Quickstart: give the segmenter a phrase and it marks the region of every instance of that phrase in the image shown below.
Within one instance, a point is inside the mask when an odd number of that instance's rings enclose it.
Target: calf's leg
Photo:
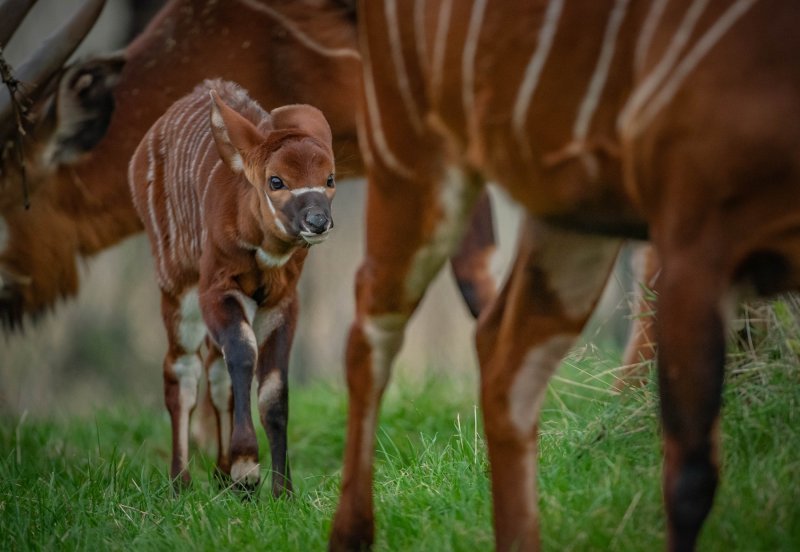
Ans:
[[[295,331],[299,309],[296,296],[285,305],[259,311],[256,315],[255,326],[268,325],[266,336],[259,355],[258,370],[258,406],[261,422],[268,436],[272,463],[272,493],[275,497],[291,494],[293,489],[288,456],[287,431],[289,410],[288,397],[288,380],[289,356]]]
[[[256,338],[241,301],[248,300],[237,292],[218,292],[212,290],[201,295],[201,305],[209,333],[216,347],[222,352],[231,382],[233,405],[233,423],[230,442],[230,474],[235,486],[248,491],[254,491],[260,480],[260,467],[258,461],[258,447],[251,412],[251,390],[257,356],[257,345]]]

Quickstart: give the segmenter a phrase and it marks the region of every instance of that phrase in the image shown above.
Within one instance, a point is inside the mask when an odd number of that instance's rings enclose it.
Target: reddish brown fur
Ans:
[[[15,200],[2,213],[8,228],[8,246],[0,252],[0,266],[5,282],[0,312],[4,319],[17,324],[26,313],[34,315],[52,306],[59,298],[75,294],[79,288],[76,257],[88,257],[142,229],[127,193],[124,167],[148,127],[174,102],[204,78],[216,76],[236,80],[267,108],[293,103],[310,103],[321,109],[330,121],[341,178],[363,174],[357,143],[354,104],[360,93],[360,56],[356,50],[355,27],[347,2],[303,2],[268,0],[261,2],[212,2],[201,0],[172,0],[125,52],[127,64],[115,89],[116,109],[106,138],[84,158],[71,165],[63,165],[42,180],[31,200],[31,209],[27,211]],[[493,295],[494,288],[486,263],[480,262],[495,246],[490,238],[488,245],[465,250],[457,256],[459,281],[478,291],[469,297],[471,309],[480,310],[482,298]],[[488,220],[491,216],[487,205],[475,217]],[[5,182],[5,190],[18,190],[17,182]]]
[[[357,279],[357,310],[348,345],[347,367],[350,402],[342,492],[331,535],[331,550],[360,549],[373,543],[372,454],[378,407],[405,327],[437,265],[420,275],[420,259],[440,261],[451,249],[441,246],[441,212],[474,202],[484,178],[501,185],[528,211],[516,262],[503,292],[480,319],[477,342],[481,366],[481,397],[491,464],[497,550],[538,548],[538,521],[535,489],[536,419],[548,378],[592,311],[621,237],[650,237],[663,267],[657,283],[661,407],[665,444],[664,488],[670,549],[691,550],[713,500],[718,470],[717,431],[724,356],[724,303],[744,287],[765,294],[800,286],[800,216],[795,199],[800,191],[800,135],[794,122],[800,115],[800,41],[790,22],[800,18],[798,3],[782,0],[728,0],[724,2],[656,2],[620,0],[512,3],[496,0],[361,1],[358,26],[365,73],[361,113],[364,119],[369,195],[366,257]],[[650,81],[656,84],[630,118],[620,116],[623,110]],[[462,197],[453,201],[450,166],[462,170]],[[454,219],[448,231],[462,229],[463,219]],[[655,21],[649,42],[642,30]],[[664,62],[665,79],[654,79]]]
[[[308,105],[285,106],[267,114],[235,84],[209,80],[169,108],[144,137],[131,160],[129,177],[134,203],[151,241],[162,295],[162,310],[170,347],[164,362],[165,402],[172,418],[173,448],[171,475],[188,483],[188,418],[195,405],[201,362],[199,356],[204,334],[208,331],[208,369],[223,354],[232,385],[232,400],[216,401],[218,420],[229,419],[233,411],[233,423],[220,430],[219,471],[241,485],[250,487],[258,482],[257,462],[258,452],[250,411],[250,385],[254,374],[258,374],[261,418],[269,435],[273,461],[273,491],[276,495],[291,490],[286,452],[288,354],[297,319],[296,286],[309,245],[324,240],[331,226],[330,203],[335,193],[330,129],[320,111]],[[228,389],[222,374],[212,374],[220,379],[212,392],[222,397]],[[203,320],[196,320],[196,300]]]

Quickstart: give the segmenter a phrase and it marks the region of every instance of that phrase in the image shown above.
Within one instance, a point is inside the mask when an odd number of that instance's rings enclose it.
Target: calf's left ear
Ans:
[[[263,142],[264,138],[253,124],[227,105],[219,96],[215,90],[210,90],[211,101],[211,122],[212,134],[221,157],[228,167],[235,173],[242,173],[244,170],[243,153]]]
[[[319,140],[328,147],[331,147],[332,139],[332,134],[331,129],[322,111],[310,105],[304,104],[294,104],[276,108],[270,112],[273,126],[275,130],[296,128],[310,135]]]

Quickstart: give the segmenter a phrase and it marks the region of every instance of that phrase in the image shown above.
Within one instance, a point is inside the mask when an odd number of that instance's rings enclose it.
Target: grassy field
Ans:
[[[282,550],[324,550],[338,491],[346,406],[344,390],[333,383],[296,388],[291,394],[290,447],[297,494],[292,500],[274,500],[263,490],[254,502],[243,502],[211,482],[212,459],[198,452],[193,457],[194,486],[175,498],[166,475],[169,438],[165,411],[130,408],[97,412],[93,417],[57,420],[3,419],[0,425],[0,540],[2,549],[219,550],[242,546]],[[659,484],[660,464],[654,385],[616,395],[608,391],[616,360],[612,354],[587,346],[575,351],[563,365],[545,403],[541,425],[539,486],[544,548],[551,550],[651,550],[663,548],[664,530]],[[476,403],[476,378],[404,380],[401,366],[383,408],[376,455],[377,550],[490,550],[492,545],[486,454]],[[760,338],[756,329],[742,334],[745,345],[731,356],[724,410],[724,474],[716,505],[702,537],[702,550],[799,550],[800,544],[800,375],[793,332],[769,330],[769,339]],[[769,314],[778,319],[789,316],[780,306]],[[267,443],[261,442],[262,459]]]

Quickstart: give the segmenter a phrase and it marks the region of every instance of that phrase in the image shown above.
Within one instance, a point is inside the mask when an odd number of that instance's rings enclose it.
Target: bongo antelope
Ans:
[[[211,79],[171,106],[143,137],[129,164],[129,179],[133,201],[151,242],[162,299],[162,313],[168,337],[168,351],[164,361],[164,398],[172,420],[173,448],[170,476],[187,484],[190,480],[188,465],[189,417],[196,403],[197,385],[202,372],[201,345],[208,336],[207,366],[210,391],[219,421],[219,471],[241,487],[252,489],[260,480],[257,443],[250,410],[251,383],[257,375],[259,414],[270,441],[273,480],[272,491],[276,496],[292,490],[287,453],[286,432],[288,409],[287,375],[288,358],[298,314],[296,286],[309,246],[325,241],[333,225],[330,209],[335,190],[331,129],[321,111],[308,105],[286,105],[267,113],[235,83]]]
[[[499,0],[388,0],[359,2],[359,45],[363,61],[362,142],[368,177],[367,248],[357,279],[357,305],[346,354],[349,407],[342,489],[329,543],[332,550],[364,549],[373,543],[372,475],[374,438],[380,402],[407,323],[431,280],[452,250],[485,179],[497,182],[526,209],[515,265],[499,297],[480,315],[477,342],[481,371],[481,400],[491,468],[495,537],[498,551],[538,548],[536,477],[538,412],[549,378],[584,325],[605,282],[621,238],[650,238],[662,267],[658,280],[658,360],[665,461],[663,486],[670,550],[692,550],[713,501],[719,469],[719,413],[724,361],[724,332],[730,305],[746,293],[768,294],[800,287],[800,64],[800,3],[790,0],[624,0],[507,2]]]

